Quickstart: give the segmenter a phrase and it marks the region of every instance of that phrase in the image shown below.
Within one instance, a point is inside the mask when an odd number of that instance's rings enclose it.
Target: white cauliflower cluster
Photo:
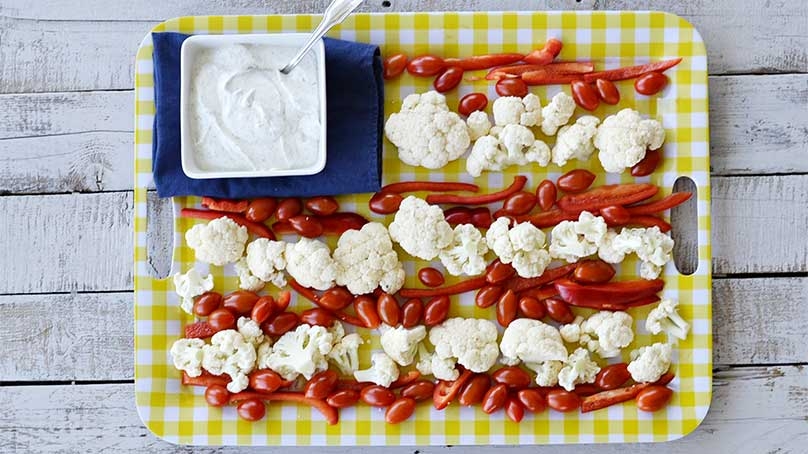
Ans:
[[[607,117],[598,128],[597,132],[594,138],[594,145],[598,150],[598,157],[605,171],[611,173],[620,173],[638,163],[645,157],[646,151],[659,149],[663,144],[665,137],[665,132],[660,122],[652,119],[643,119],[637,111],[628,108],[620,111],[616,114]]]
[[[249,266],[245,257],[243,257],[234,263],[234,268],[239,278],[239,288],[247,291],[257,292],[264,288],[265,282],[260,279],[251,272]]]
[[[645,325],[646,329],[652,334],[658,334],[664,331],[667,336],[669,341],[682,340],[686,339],[690,327],[689,323],[684,320],[678,312],[679,301],[668,299],[663,299],[656,308],[650,311],[646,319]]]
[[[576,384],[594,383],[596,376],[601,368],[591,359],[588,351],[582,348],[578,348],[565,360],[562,367],[558,372],[558,384],[568,391],[572,391]]]
[[[430,91],[422,94],[411,94],[404,99],[400,111],[389,117],[384,127],[386,136],[398,149],[399,159],[405,163],[414,166],[421,166],[431,169],[437,169],[460,157],[471,144],[467,126],[458,114],[449,110],[444,96],[434,91]]]
[[[489,228],[486,234],[486,242],[503,263],[510,263],[520,277],[532,277],[541,276],[551,261],[550,253],[545,249],[545,236],[542,231],[528,222],[520,223],[509,229],[511,221],[508,217],[499,217]]]
[[[279,288],[285,287],[287,283],[283,271],[286,267],[286,253],[287,243],[280,241],[275,241],[264,238],[259,238],[247,244],[246,253],[246,264],[249,268],[249,272],[257,278],[264,282],[268,282]]]
[[[539,97],[531,93],[522,98],[514,96],[498,97],[493,104],[493,109],[494,123],[499,126],[514,125],[520,125],[529,127],[539,125],[542,121],[542,112]]]
[[[426,329],[422,324],[409,329],[402,326],[393,327],[382,323],[379,329],[381,333],[380,341],[383,351],[397,363],[402,366],[410,366],[413,362],[420,342],[425,339],[427,334]]]
[[[489,250],[486,241],[478,229],[470,224],[463,224],[455,226],[453,233],[452,242],[444,249],[439,254],[439,258],[449,274],[455,276],[467,275],[470,276],[478,275],[484,272],[486,267],[485,255]]]
[[[597,131],[597,126],[600,122],[599,118],[589,115],[580,117],[573,125],[564,126],[558,131],[555,144],[552,149],[552,162],[559,166],[564,166],[569,160],[576,159],[582,161],[589,160],[594,150],[593,139]]]
[[[619,234],[611,229],[605,235],[598,248],[598,255],[603,261],[614,264],[622,262],[627,254],[635,253],[641,261],[640,276],[644,279],[654,279],[658,278],[665,264],[671,260],[674,241],[670,236],[661,232],[659,228],[655,226],[650,228],[623,228]]]
[[[205,342],[200,339],[192,339],[182,338],[175,341],[171,347],[170,352],[173,362],[175,368],[186,372],[189,377],[197,377],[201,375],[202,371],[203,349]]]
[[[558,129],[569,121],[574,112],[576,104],[571,96],[561,92],[554,96],[550,102],[543,108],[541,113],[542,117],[541,126],[542,132],[546,135],[551,136],[555,135]]]
[[[238,261],[243,254],[248,237],[247,229],[226,216],[212,220],[206,224],[197,224],[185,233],[186,244],[194,250],[196,259],[203,262],[219,266]]]
[[[480,373],[488,371],[494,364],[499,354],[497,343],[498,332],[495,324],[489,320],[481,319],[455,317],[446,320],[429,331],[429,340],[435,348],[434,356],[431,361],[434,376],[436,359],[446,361],[445,365],[452,364],[451,369],[455,369],[455,363],[463,366],[469,370]],[[457,371],[450,374],[456,378]]]
[[[318,240],[305,238],[301,238],[297,243],[287,243],[285,252],[286,262],[286,270],[300,285],[320,290],[326,290],[332,287],[338,275],[338,266],[332,257],[329,247],[324,243]]]
[[[336,280],[337,284],[346,286],[353,295],[369,294],[379,287],[387,293],[395,293],[402,287],[405,277],[405,271],[395,251],[387,229],[383,224],[375,222],[365,224],[360,230],[348,230],[341,235],[334,251],[333,256],[338,268]]]
[[[631,354],[632,361],[628,364],[628,370],[633,380],[639,383],[648,382],[654,382],[660,379],[662,375],[666,373],[670,367],[672,358],[672,348],[670,344],[656,343],[649,346],[642,347],[638,350],[632,351]]]
[[[353,375],[358,382],[370,382],[385,387],[389,387],[391,383],[398,379],[400,373],[398,367],[391,357],[384,353],[374,353],[371,357],[372,367],[368,369],[355,371]]]
[[[474,111],[467,117],[467,124],[471,141],[475,141],[481,137],[488,135],[492,126],[488,115],[483,111]]]
[[[452,227],[445,221],[444,214],[439,206],[431,206],[423,200],[413,196],[408,196],[401,203],[393,221],[388,228],[390,236],[397,243],[410,255],[425,260],[431,260],[438,256],[440,252],[451,244],[453,237]]]
[[[328,369],[327,356],[332,350],[335,336],[332,332],[321,326],[313,326],[306,324],[301,324],[293,331],[289,331],[279,338],[271,348],[266,355],[262,355],[259,367],[263,365],[275,371],[287,380],[295,380],[300,374],[309,380],[313,374]]]
[[[628,313],[620,311],[599,311],[580,323],[580,332],[578,342],[592,352],[603,358],[608,358],[620,355],[621,350],[631,344],[634,338],[633,319]],[[574,337],[568,333],[568,338]]]
[[[501,171],[513,165],[525,165],[531,162],[537,163],[541,167],[547,166],[551,157],[550,149],[544,142],[535,138],[533,132],[525,126],[518,124],[507,124],[495,133],[493,128],[489,135],[485,135],[476,140],[466,162],[466,169],[469,174],[476,177],[481,175],[483,171]]]
[[[192,314],[195,297],[212,290],[214,286],[213,277],[210,273],[204,277],[195,269],[191,268],[185,273],[176,273],[173,278],[176,293],[181,299],[180,308],[188,314]]]
[[[265,337],[262,330],[257,322],[254,321],[248,317],[240,317],[237,322],[237,330],[247,342],[251,343],[254,347],[258,348],[260,344],[264,341]]]
[[[326,357],[333,362],[340,370],[345,375],[352,375],[359,367],[359,359],[358,350],[360,346],[364,341],[358,333],[345,334],[343,326],[340,322],[335,322],[330,330],[334,338],[334,342],[333,347]]]
[[[500,362],[507,365],[514,365],[524,362],[526,367],[536,372],[536,383],[540,386],[554,386],[558,384],[558,376],[568,356],[568,352],[557,329],[540,321],[526,318],[520,318],[511,322],[504,332],[500,344],[502,355]]]
[[[452,358],[439,358],[434,352],[430,353],[422,343],[418,348],[418,361],[415,368],[423,375],[433,375],[436,379],[443,380],[456,380],[459,376],[459,372],[456,368],[456,361]]]
[[[550,255],[554,258],[560,258],[572,263],[596,253],[607,232],[607,225],[602,217],[593,215],[586,211],[580,213],[578,221],[563,221],[553,228],[550,235],[551,239],[549,249]]]
[[[213,375],[228,374],[231,378],[231,382],[227,386],[228,391],[235,393],[242,391],[248,387],[249,380],[247,374],[253,371],[256,364],[257,354],[254,345],[246,340],[238,331],[230,329],[217,332],[211,339],[211,344],[203,346],[202,367]]]

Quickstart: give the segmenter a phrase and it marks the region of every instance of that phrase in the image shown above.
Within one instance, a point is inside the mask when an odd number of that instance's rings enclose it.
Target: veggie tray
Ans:
[[[596,177],[591,188],[620,183],[650,183],[659,187],[660,196],[666,197],[678,177],[689,177],[697,186],[698,266],[692,275],[681,275],[670,260],[660,273],[665,285],[659,297],[679,301],[678,313],[691,325],[685,339],[674,344],[669,374],[659,379],[673,391],[667,406],[652,412],[641,411],[632,401],[637,392],[615,405],[593,412],[557,412],[563,405],[549,403],[552,409],[530,408],[523,399],[517,416],[508,399],[507,411],[484,412],[480,405],[464,406],[456,402],[439,411],[428,401],[419,403],[406,420],[388,425],[384,408],[361,404],[339,409],[339,424],[331,424],[315,407],[278,402],[295,393],[276,393],[259,422],[240,419],[235,406],[209,407],[204,387],[184,386],[182,373],[174,368],[169,350],[195,318],[179,310],[180,300],[170,280],[151,278],[146,250],[147,190],[154,187],[151,171],[154,93],[151,34],[146,37],[138,50],[136,66],[135,201],[135,305],[136,403],[145,425],[158,436],[174,443],[202,445],[378,445],[515,444],[639,442],[664,441],[682,437],[696,428],[707,413],[711,397],[712,370],[709,152],[707,120],[707,67],[705,50],[698,32],[678,16],[656,12],[564,12],[355,14],[329,33],[333,37],[379,45],[383,56],[402,53],[411,57],[426,54],[455,58],[514,51],[527,54],[553,37],[563,42],[559,60],[592,62],[598,71],[682,57],[681,63],[666,71],[668,87],[651,97],[635,93],[631,80],[616,83],[622,97],[617,105],[601,104],[592,114],[602,119],[628,107],[661,122],[665,132],[662,160],[650,176],[636,177],[629,172],[606,175],[597,159],[573,160],[562,166],[513,166],[474,178],[467,173],[461,158],[436,171],[401,163],[395,146],[385,139],[383,155],[383,185],[403,181],[442,181],[476,183],[480,194],[497,193],[526,175],[525,191],[533,192],[543,179],[554,181],[572,169],[590,170]],[[221,16],[176,18],[157,25],[153,31],[175,31],[198,34],[211,33],[307,32],[316,26],[318,15],[286,16]],[[232,265],[221,267],[199,263],[183,235],[200,221],[180,216],[182,208],[203,209],[199,197],[175,198],[173,274],[195,268],[204,275],[211,272],[217,292],[227,293],[239,290],[239,279]],[[445,286],[472,281],[481,283],[468,292],[451,296],[450,317],[470,317],[497,320],[496,309],[475,304],[477,290],[485,284],[484,278],[446,276]],[[433,79],[405,74],[385,81],[385,119],[399,110],[406,95],[431,91]],[[631,361],[629,351],[663,341],[665,333],[653,335],[642,324],[654,306],[646,305],[628,310],[634,320],[634,338],[618,356],[604,360],[593,355],[600,366]],[[493,100],[497,97],[494,82],[485,79],[486,71],[467,72],[457,88],[444,94],[453,111],[463,95],[480,91]],[[382,216],[369,210],[370,194],[337,197],[341,211],[357,213],[372,221],[390,225],[394,215]],[[396,246],[406,274],[405,288],[426,288],[418,278],[418,271],[430,266],[444,271],[440,260],[417,260]],[[371,353],[380,349],[378,330],[358,329],[365,342],[358,351],[362,368],[369,367]],[[615,281],[638,280],[639,261],[632,255],[616,266]],[[569,83],[528,87],[544,104],[561,91],[569,92]],[[299,314],[315,306],[303,296],[305,289],[292,290],[289,310]],[[568,280],[554,288],[567,300],[575,301],[576,284]],[[337,238],[334,234],[321,237],[333,250]],[[263,292],[282,299],[277,288],[267,285]],[[596,311],[575,307],[576,315],[588,316]],[[401,381],[413,376],[410,367],[401,369]],[[578,107],[572,119],[588,114]],[[589,384],[592,393],[608,389]],[[414,192],[422,198],[437,192]],[[490,205],[492,212],[501,206],[501,201]],[[520,317],[530,309],[520,306]],[[582,302],[591,296],[579,292]],[[451,382],[443,382],[444,390],[451,388]]]

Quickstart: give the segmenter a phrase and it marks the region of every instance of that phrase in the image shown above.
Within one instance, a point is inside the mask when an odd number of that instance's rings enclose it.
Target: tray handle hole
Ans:
[[[699,250],[698,201],[698,189],[694,181],[688,177],[678,177],[674,183],[672,192],[690,192],[694,195],[686,202],[672,209],[670,214],[671,218],[672,234],[675,243],[673,251],[674,264],[679,272],[684,275],[691,275],[697,271],[699,260]]]

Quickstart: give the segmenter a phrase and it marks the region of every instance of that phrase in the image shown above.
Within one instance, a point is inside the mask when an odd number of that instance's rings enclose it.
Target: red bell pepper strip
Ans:
[[[579,284],[569,279],[558,279],[554,284],[563,300],[573,305],[599,304],[614,305],[620,305],[639,300],[647,297],[654,296],[664,288],[664,281],[660,279],[650,280],[640,280],[604,283],[605,284],[583,285]]]
[[[632,216],[625,225],[628,226],[639,226],[648,228],[656,226],[664,233],[669,231],[673,228],[669,223],[658,217],[650,215],[643,215],[641,216]]]
[[[543,274],[537,277],[529,278],[525,278],[517,276],[510,277],[504,285],[504,289],[512,289],[514,293],[518,293],[530,289],[542,286],[549,283],[566,276],[573,272],[576,268],[578,264],[574,263],[550,269],[546,269]]]
[[[275,240],[276,238],[272,231],[264,224],[247,220],[243,215],[220,211],[194,209],[190,208],[183,208],[180,212],[181,217],[207,220],[211,220],[225,217],[229,218],[238,224],[247,228],[251,232],[257,236]]]
[[[632,79],[651,72],[662,72],[670,68],[675,66],[681,62],[682,58],[674,59],[651,63],[596,72],[584,75],[584,81],[588,83],[592,83],[599,79],[614,81]]]
[[[534,288],[526,290],[517,294],[517,296],[522,297],[526,296],[535,298],[540,301],[549,298],[559,295],[554,285],[550,284],[538,288]]]
[[[456,284],[443,287],[425,289],[417,288],[403,288],[397,293],[404,298],[422,298],[449,295],[454,295],[480,289],[486,285],[486,281],[485,274]]]
[[[300,284],[294,279],[289,279],[288,284],[299,294],[309,300],[319,305],[319,296],[311,288],[305,287]]]
[[[651,385],[650,383],[642,383],[600,392],[583,398],[581,404],[581,412],[585,413],[608,407],[612,405],[634,399],[642,390]]]
[[[469,370],[465,370],[459,375],[458,379],[451,381],[440,380],[436,385],[433,392],[433,405],[438,410],[443,410],[451,403],[465,384],[474,374]]]
[[[390,384],[389,389],[394,389],[401,388],[410,384],[414,382],[419,379],[421,375],[419,371],[416,370],[412,370],[402,375],[396,380]]]
[[[201,321],[192,323],[185,326],[185,338],[197,338],[202,339],[210,337],[214,335],[217,331],[206,321]]]
[[[526,56],[519,53],[502,53],[498,54],[481,55],[462,58],[447,58],[444,61],[447,66],[456,66],[468,71],[491,68],[496,66],[512,64],[520,61]]]
[[[539,228],[545,228],[552,227],[564,221],[575,221],[579,218],[577,213],[571,213],[556,209],[551,209],[553,210],[517,217],[517,222],[530,222],[535,226]]]
[[[489,80],[499,80],[504,78],[517,77],[527,72],[542,71],[549,73],[562,74],[584,74],[594,71],[594,65],[590,62],[559,62],[545,65],[527,64],[497,67],[490,70],[486,77]]]
[[[542,49],[536,49],[525,56],[524,61],[530,64],[540,64],[542,65],[551,63],[554,58],[559,54],[563,46],[562,42],[560,40],[553,38],[549,38]]]
[[[218,199],[210,197],[202,197],[201,205],[211,210],[238,213],[242,213],[246,211],[249,205],[249,200]]]
[[[542,70],[538,70],[522,73],[521,76],[522,80],[528,85],[544,85],[567,84],[581,79],[582,75],[578,74],[564,74]]]
[[[211,385],[217,385],[226,386],[231,380],[229,376],[223,375],[217,376],[203,370],[202,375],[196,377],[190,377],[184,370],[182,373],[182,384],[188,386],[200,386],[207,387]]]
[[[692,193],[688,192],[676,192],[662,199],[643,204],[631,206],[626,208],[632,216],[656,214],[666,210],[668,210],[681,204],[688,200],[692,197]]]
[[[601,186],[581,193],[571,194],[567,194],[559,199],[557,203],[560,209],[567,212],[578,214],[583,211],[588,211],[592,212],[613,205],[626,205],[644,200],[654,196],[658,192],[659,188],[654,185],[646,183],[632,183],[628,184],[618,184]]]
[[[231,404],[247,400],[254,399],[266,401],[282,401],[293,402],[310,406],[319,410],[326,420],[329,425],[334,425],[338,423],[339,419],[339,415],[337,409],[327,404],[325,400],[308,398],[301,393],[297,392],[276,392],[268,393],[251,391],[253,392],[242,392],[231,395],[229,401]]]
[[[386,193],[401,193],[425,191],[444,192],[460,191],[479,192],[479,186],[471,183],[453,182],[414,181],[406,181],[389,184],[381,188],[379,192]]]
[[[359,327],[367,328],[366,324],[359,318],[343,312],[342,311],[334,312],[333,313],[337,318],[343,322]]]
[[[515,177],[513,183],[507,188],[498,192],[488,194],[471,196],[462,196],[451,194],[431,194],[427,196],[426,201],[430,204],[441,204],[474,205],[483,205],[504,200],[511,195],[522,190],[527,182],[527,177],[520,175]]]
[[[612,311],[625,311],[633,307],[639,307],[655,303],[661,300],[657,295],[652,295],[635,300],[627,303],[621,304],[596,303],[590,302],[569,302],[568,304],[572,306],[601,310]]]

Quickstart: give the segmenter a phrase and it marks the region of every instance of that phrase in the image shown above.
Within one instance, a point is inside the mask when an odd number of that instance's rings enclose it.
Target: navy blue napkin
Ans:
[[[381,149],[383,118],[383,85],[380,53],[378,46],[326,38],[324,42],[326,67],[327,111],[327,161],[324,170],[315,175],[288,177],[209,179],[191,179],[183,173],[180,158],[180,52],[183,41],[191,35],[175,33],[152,33],[156,112],[154,122],[153,151],[153,171],[156,188],[160,197],[191,195],[224,198],[243,198],[265,196],[308,196],[371,192],[377,191],[381,185]]]

